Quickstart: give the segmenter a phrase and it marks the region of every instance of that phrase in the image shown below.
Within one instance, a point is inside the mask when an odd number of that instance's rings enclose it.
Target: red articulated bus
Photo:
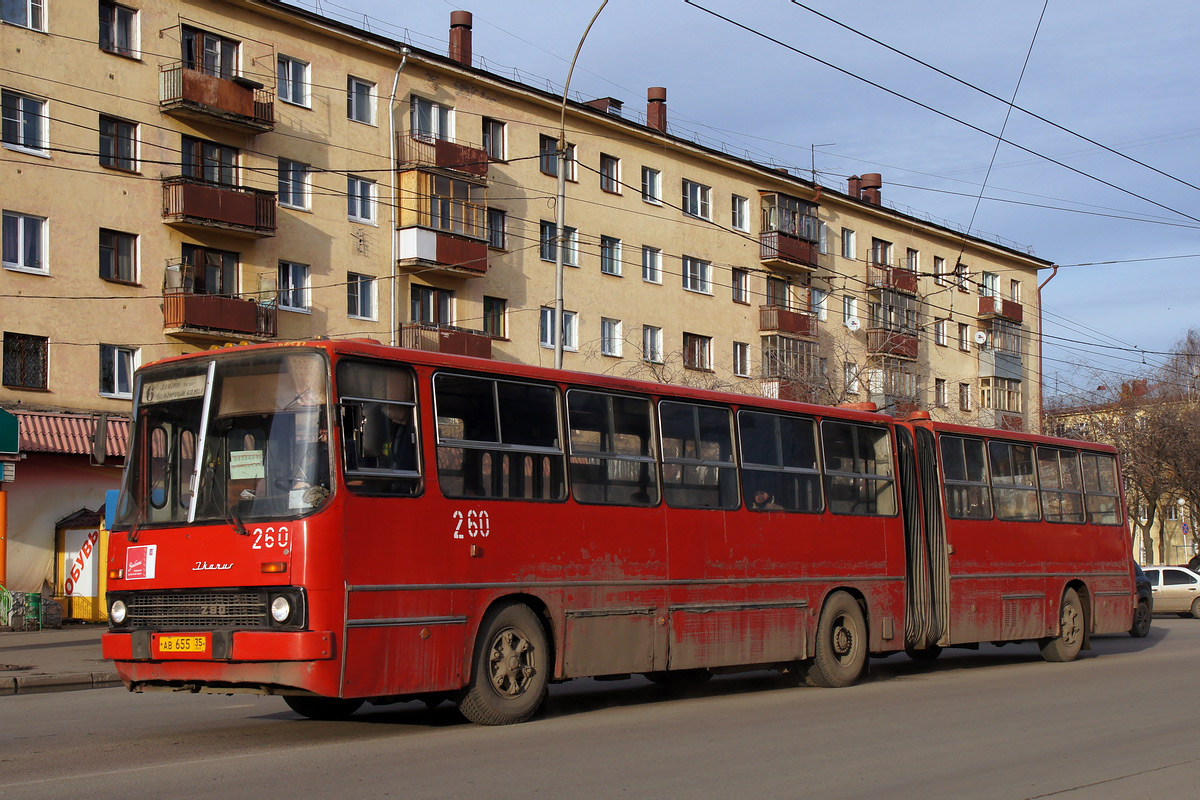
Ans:
[[[717,671],[770,668],[800,672],[813,686],[849,686],[862,675],[869,655],[905,651],[917,658],[935,657],[942,647],[1036,639],[1048,661],[1071,661],[1095,633],[1128,631],[1136,604],[1131,549],[1116,454],[1105,445],[936,423],[921,413],[902,420],[863,410],[824,407],[386,347],[370,341],[322,341],[235,347],[178,357],[143,367],[136,376],[133,436],[107,565],[109,626],[102,648],[131,690],[277,693],[301,716],[331,718],[352,714],[362,703],[454,699],[466,717],[483,725],[522,722],[536,713],[552,681],[640,673],[659,683],[700,681]]]

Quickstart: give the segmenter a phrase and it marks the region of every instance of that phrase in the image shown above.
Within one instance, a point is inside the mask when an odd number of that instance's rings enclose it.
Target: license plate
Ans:
[[[208,642],[207,637],[199,635],[188,635],[184,636],[157,636],[157,649],[162,654],[205,654],[208,649]]]

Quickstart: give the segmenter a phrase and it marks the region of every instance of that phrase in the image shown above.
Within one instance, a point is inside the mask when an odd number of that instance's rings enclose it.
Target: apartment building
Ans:
[[[566,368],[827,402],[872,402],[897,414],[924,408],[936,417],[1036,431],[1040,394],[1038,270],[1051,264],[1025,252],[895,211],[882,203],[883,177],[867,173],[836,189],[696,143],[669,124],[665,87],[648,88],[644,112],[613,98],[567,102],[564,227],[556,227],[560,95],[475,67],[470,13],[452,13],[446,55],[423,51],[273,0],[127,2],[20,0],[4,4],[0,38],[0,91],[3,95],[3,267],[0,278],[3,372],[0,405],[21,420],[23,453],[10,488],[10,583],[14,548],[25,553],[19,583],[33,584],[53,524],[116,485],[115,469],[89,465],[89,438],[97,413],[129,414],[132,372],[139,363],[224,344],[315,337],[367,337],[404,346],[548,365],[561,335]],[[565,268],[563,318],[555,318],[555,260],[561,248]],[[109,451],[119,465],[124,428],[110,429]]]

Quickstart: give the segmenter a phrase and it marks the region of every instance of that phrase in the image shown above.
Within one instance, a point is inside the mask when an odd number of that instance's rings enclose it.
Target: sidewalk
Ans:
[[[111,663],[101,658],[100,637],[108,628],[103,624],[67,624],[61,629],[18,632],[0,631],[0,696],[6,695],[112,687],[122,685]]]

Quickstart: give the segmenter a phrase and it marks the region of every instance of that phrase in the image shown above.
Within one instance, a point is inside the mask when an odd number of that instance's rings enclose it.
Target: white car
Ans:
[[[1200,575],[1185,567],[1165,566],[1151,566],[1142,568],[1151,582],[1154,612],[1176,612],[1183,616],[1189,615],[1200,620]]]

